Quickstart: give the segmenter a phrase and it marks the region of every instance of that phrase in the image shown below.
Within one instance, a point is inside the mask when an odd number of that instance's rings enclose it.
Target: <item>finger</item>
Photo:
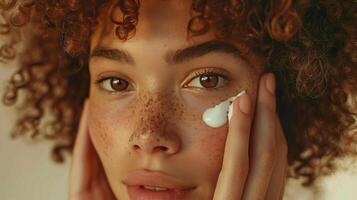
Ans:
[[[233,109],[233,114],[231,119],[229,123],[229,128],[227,136],[226,141],[223,160],[221,171],[219,175],[213,200],[235,200],[241,198],[249,166],[248,156],[249,138],[251,126],[252,114],[251,101],[249,96],[246,94],[237,99],[232,103]]]
[[[102,165],[94,147],[91,140],[88,128],[88,102],[86,101],[84,105],[81,117],[74,148],[71,169],[70,174],[70,178],[69,199],[73,199],[77,200],[82,199],[96,199],[100,200],[103,199],[107,200],[116,199],[111,189],[106,176]]]
[[[267,192],[266,197],[267,200],[279,200],[283,198],[284,191],[288,165],[287,162],[287,155],[288,149],[285,137],[281,125],[279,118],[276,118],[276,124],[277,130],[276,139],[278,147],[278,157],[269,185]]]
[[[87,124],[88,112],[88,107],[87,102],[85,102],[82,113],[78,130],[74,147],[71,167],[70,176],[69,181],[70,179],[70,184],[69,193],[70,195],[75,194],[80,194],[83,188],[87,188],[87,184],[89,183],[90,177],[90,172],[92,165],[89,164],[93,158],[90,157],[93,155],[93,148],[90,143]]]
[[[270,180],[272,174],[277,151],[275,138],[276,126],[275,120],[276,116],[276,105],[274,92],[275,90],[275,80],[273,74],[266,74],[262,76],[259,84],[257,104],[253,127],[250,149],[251,154],[249,163],[250,167],[243,198],[249,200],[264,199]]]

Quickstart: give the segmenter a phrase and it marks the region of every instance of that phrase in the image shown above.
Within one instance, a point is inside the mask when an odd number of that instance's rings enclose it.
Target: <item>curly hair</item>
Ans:
[[[277,109],[287,139],[288,147],[289,177],[305,178],[304,186],[311,186],[318,177],[329,174],[336,169],[336,159],[357,154],[356,147],[356,100],[357,76],[356,3],[351,0],[334,1],[330,0],[193,0],[190,13],[191,18],[187,25],[187,37],[194,37],[212,30],[218,38],[235,40],[265,59],[265,71],[273,72],[277,78]],[[0,2],[0,33],[4,40],[0,47],[0,62],[8,62],[18,56],[19,67],[10,80],[6,91],[3,96],[3,102],[7,105],[14,105],[21,95],[19,118],[11,136],[29,135],[33,138],[43,138],[55,141],[53,153],[55,161],[60,162],[64,160],[63,151],[72,151],[83,103],[89,92],[89,74],[88,70],[89,38],[97,22],[100,11],[110,0],[9,0]],[[111,19],[115,26],[115,35],[122,40],[128,40],[135,35],[140,6],[139,0],[115,0],[122,13],[122,20]],[[21,42],[21,51],[16,50]]]

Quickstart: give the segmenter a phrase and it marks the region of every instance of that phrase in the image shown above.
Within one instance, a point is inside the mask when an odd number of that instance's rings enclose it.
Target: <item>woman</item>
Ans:
[[[20,54],[21,68],[11,79],[8,92],[4,96],[4,103],[10,104],[14,103],[20,90],[25,92],[24,112],[17,125],[17,130],[14,135],[29,134],[57,140],[59,144],[54,150],[57,160],[61,160],[61,149],[73,149],[73,158],[70,176],[69,199],[282,199],[288,164],[292,169],[289,177],[306,177],[305,185],[311,185],[317,178],[332,171],[334,158],[355,154],[350,144],[355,142],[353,122],[354,108],[347,102],[349,93],[353,102],[356,91],[356,45],[354,36],[355,6],[354,2],[305,1],[278,0],[265,2],[255,1],[117,1],[19,1],[13,0],[1,4],[3,18],[2,33],[8,37],[7,43],[2,46],[1,60],[9,60],[15,56],[15,46],[26,32],[24,54]],[[242,94],[231,103],[229,120],[214,128],[205,119],[207,110],[238,94]],[[45,108],[50,110],[52,119],[45,119]]]

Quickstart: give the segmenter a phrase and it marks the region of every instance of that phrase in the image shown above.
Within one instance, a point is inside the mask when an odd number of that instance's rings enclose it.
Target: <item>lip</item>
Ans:
[[[154,171],[146,170],[138,170],[129,174],[122,182],[127,186],[127,190],[129,194],[131,200],[144,200],[148,199],[163,200],[183,200],[187,197],[190,192],[195,189],[195,186],[190,185],[186,184],[179,180],[174,177],[167,175],[163,173]],[[155,186],[167,188],[169,189],[165,191],[157,191],[146,189],[142,186]]]

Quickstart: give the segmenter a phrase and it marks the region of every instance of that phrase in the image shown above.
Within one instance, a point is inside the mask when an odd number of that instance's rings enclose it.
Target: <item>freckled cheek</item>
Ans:
[[[123,152],[123,148],[126,147],[128,139],[127,138],[126,133],[128,133],[129,128],[129,122],[127,116],[127,112],[115,108],[107,109],[106,106],[98,106],[94,105],[90,107],[90,112],[88,122],[89,129],[92,141],[98,153],[101,158],[106,158],[112,160],[114,156],[112,155],[118,155]]]
[[[204,162],[207,170],[206,173],[208,172],[210,177],[218,172],[220,168],[223,156],[224,151],[225,141],[228,129],[228,124],[218,128],[212,128],[206,125],[202,118],[203,113],[209,108],[216,104],[211,102],[217,102],[217,99],[203,100],[201,98],[191,95],[184,95],[184,99],[188,108],[185,110],[184,115],[185,116],[182,122],[186,128],[183,132],[188,134],[187,138],[189,138],[189,144],[193,149],[195,151],[194,155],[198,155],[200,162]]]
[[[227,124],[219,128],[212,128],[205,125],[201,118],[191,118],[191,120],[185,122],[185,130],[182,132],[186,135],[182,137],[186,140],[187,149],[189,157],[194,158],[194,162],[192,163],[191,168],[197,171],[197,177],[201,177],[200,181],[209,188],[214,188],[220,171],[223,159],[226,137],[228,128]]]
[[[200,166],[204,166],[204,176],[209,178],[209,184],[215,184],[219,174],[221,167],[223,159],[225,144],[226,135],[227,135],[228,126],[226,125],[216,129],[211,128],[204,125],[201,125],[198,129],[196,133],[197,137],[194,140],[196,141],[194,146],[196,153],[200,159]]]
[[[226,132],[225,131],[221,131],[218,133],[210,134],[210,137],[206,137],[202,138],[201,142],[202,144],[201,146],[203,151],[208,153],[207,160],[211,163],[213,164],[221,162],[222,156],[223,156],[226,136]]]

